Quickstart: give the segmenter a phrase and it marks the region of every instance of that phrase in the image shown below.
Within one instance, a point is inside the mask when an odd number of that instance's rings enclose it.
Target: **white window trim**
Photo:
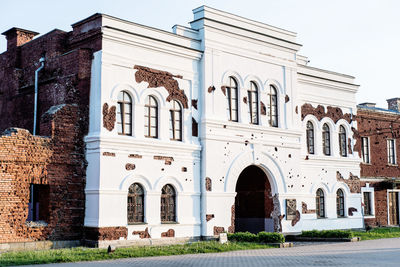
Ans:
[[[365,164],[369,164],[370,166],[371,162],[371,147],[370,138],[371,137],[361,136],[361,144],[362,148],[361,146],[362,156],[361,154],[362,158],[362,163]],[[369,162],[365,162],[364,159],[363,153],[364,149],[363,145],[362,138],[366,138],[368,141],[368,152]]]
[[[369,186],[369,182],[368,184],[367,182],[365,187],[361,187],[362,202],[364,205],[364,192],[369,192],[371,197],[370,201],[371,203],[371,211],[372,215],[364,215],[364,206],[362,207],[363,211],[364,218],[375,218],[375,201],[374,188]]]
[[[396,141],[397,140],[389,138],[391,139],[387,139],[387,164],[393,166],[397,166],[397,160],[396,145]],[[389,160],[389,145],[390,141],[393,141],[393,149],[394,159],[394,163],[390,163]]]
[[[389,205],[389,192],[399,192],[398,197],[398,202],[400,206],[400,189],[388,189],[387,192],[387,225],[391,226],[395,226],[393,225],[391,225],[390,222]],[[400,211],[398,215],[399,217],[399,222],[400,220]]]

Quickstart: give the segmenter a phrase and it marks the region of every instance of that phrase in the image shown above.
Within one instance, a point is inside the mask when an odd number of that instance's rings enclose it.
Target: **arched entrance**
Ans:
[[[248,231],[254,233],[262,231],[274,232],[274,225],[273,220],[270,216],[273,209],[273,201],[271,195],[271,186],[266,174],[261,168],[254,165],[251,165],[243,170],[238,179],[236,184],[235,211],[235,232],[243,232]]]

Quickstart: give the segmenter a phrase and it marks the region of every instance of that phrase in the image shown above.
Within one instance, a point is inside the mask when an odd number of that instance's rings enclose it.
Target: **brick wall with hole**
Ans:
[[[79,144],[79,114],[77,105],[62,105],[50,109],[42,118],[41,126],[48,131],[50,137],[33,136],[27,130],[15,128],[8,128],[0,138],[0,209],[1,213],[0,226],[0,242],[19,242],[43,240],[77,240],[82,238],[85,198],[84,192],[85,180],[84,152],[76,149]],[[32,199],[31,185],[35,185],[35,202],[36,214],[30,214]]]

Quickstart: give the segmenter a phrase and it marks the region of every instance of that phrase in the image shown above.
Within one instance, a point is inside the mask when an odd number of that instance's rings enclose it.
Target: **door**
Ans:
[[[389,192],[389,224],[392,225],[399,225],[399,200],[398,202],[399,196],[399,192]]]

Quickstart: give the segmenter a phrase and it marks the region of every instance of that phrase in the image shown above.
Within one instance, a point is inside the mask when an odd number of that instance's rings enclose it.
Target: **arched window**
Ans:
[[[331,155],[330,140],[330,130],[328,124],[325,123],[323,126],[322,130],[323,147],[323,151],[324,155]]]
[[[344,194],[342,189],[338,189],[337,192],[336,196],[337,212],[337,216],[339,217],[343,217],[345,216],[344,211]]]
[[[310,121],[308,121],[307,124],[306,136],[307,146],[307,150],[309,154],[314,154],[314,127],[312,122]]]
[[[233,77],[229,77],[229,86],[226,87],[227,92],[228,108],[229,116],[229,120],[232,121],[237,122],[238,120],[238,86],[236,81]]]
[[[346,131],[343,125],[341,125],[339,129],[339,141],[340,155],[343,157],[347,157],[347,146],[346,135]]]
[[[175,222],[176,220],[176,196],[174,188],[169,184],[167,184],[162,188],[161,199],[161,222]]]
[[[117,128],[118,134],[123,135],[132,135],[132,101],[130,96],[127,92],[123,91],[121,91],[118,95],[117,116]]]
[[[172,107],[170,110],[170,139],[173,140],[178,140],[178,141],[182,140],[182,108],[179,102],[178,102],[174,100],[172,103]]]
[[[144,222],[144,191],[141,185],[137,183],[133,183],[129,188],[128,194],[127,205],[128,224],[130,224]]]
[[[278,127],[278,109],[277,92],[276,88],[272,85],[270,85],[270,89],[268,94],[269,100],[269,122],[270,126],[277,127]]]
[[[145,113],[144,132],[145,136],[151,138],[157,138],[158,136],[158,104],[156,100],[153,96],[149,96],[146,98],[145,107]]]
[[[317,218],[324,218],[325,216],[325,209],[324,207],[325,203],[324,194],[323,190],[319,188],[316,193],[316,210]]]
[[[250,119],[250,123],[253,124],[257,124],[259,123],[258,106],[258,90],[257,86],[254,82],[250,82],[250,89],[248,92],[248,102]]]

